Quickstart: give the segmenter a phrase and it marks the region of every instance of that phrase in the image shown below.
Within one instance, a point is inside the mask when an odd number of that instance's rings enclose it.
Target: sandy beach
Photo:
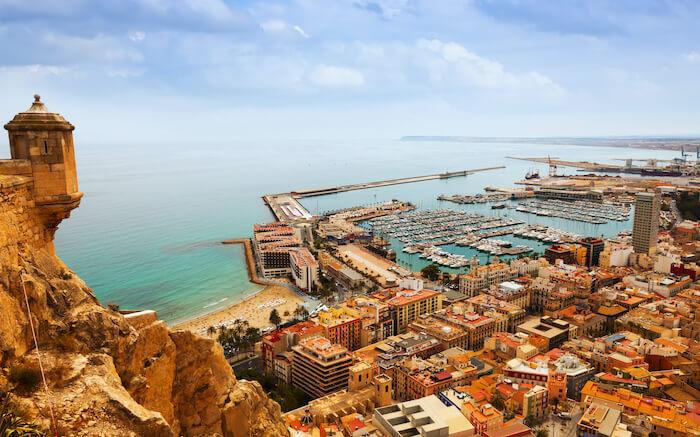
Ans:
[[[238,319],[247,320],[250,325],[261,329],[272,325],[268,321],[270,311],[275,308],[284,322],[294,317],[294,311],[298,305],[304,303],[304,299],[300,296],[286,287],[278,285],[269,285],[260,292],[240,302],[219,310],[173,326],[177,330],[189,330],[201,335],[207,336],[207,329],[211,326],[217,327],[223,324],[227,325]],[[289,315],[285,316],[286,311]]]

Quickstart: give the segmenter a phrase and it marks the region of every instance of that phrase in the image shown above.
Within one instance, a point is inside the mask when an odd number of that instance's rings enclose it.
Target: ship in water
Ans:
[[[678,170],[668,169],[641,169],[641,176],[659,176],[674,177],[683,176],[682,172]]]
[[[526,181],[527,180],[538,179],[540,178],[539,171],[540,170],[534,169],[530,169],[525,176]]]

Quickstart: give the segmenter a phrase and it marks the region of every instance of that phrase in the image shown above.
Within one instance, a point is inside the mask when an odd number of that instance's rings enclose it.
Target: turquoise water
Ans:
[[[486,185],[507,186],[524,175],[531,166],[528,162],[504,159],[508,155],[531,156],[555,155],[563,159],[608,161],[614,158],[674,157],[674,152],[519,144],[479,144],[432,142],[402,142],[395,140],[248,142],[229,141],[216,144],[84,144],[76,137],[80,187],[85,194],[81,207],[58,229],[56,251],[94,290],[103,303],[114,302],[125,308],[148,308],[156,310],[165,321],[174,322],[205,313],[234,302],[260,288],[248,281],[241,247],[218,245],[222,239],[251,235],[251,224],[273,219],[259,197],[266,193],[506,164],[506,169],[477,174],[468,177],[393,186],[306,199],[302,202],[313,212],[397,198],[414,202],[421,208],[464,207],[435,200],[438,194],[477,193]],[[596,228],[584,223],[549,223],[565,220],[530,216],[529,220],[588,235],[616,233],[618,229]]]

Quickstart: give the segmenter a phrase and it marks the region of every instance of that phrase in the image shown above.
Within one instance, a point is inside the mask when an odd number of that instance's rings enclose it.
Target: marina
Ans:
[[[601,203],[585,201],[566,201],[551,199],[545,201],[541,200],[530,200],[519,203],[515,210],[519,212],[538,215],[539,216],[549,216],[590,223],[595,224],[605,224],[611,221],[625,221],[629,219],[630,211],[630,207],[626,205],[610,203]]]
[[[438,209],[434,210],[416,211],[375,218],[364,223],[370,227],[375,235],[385,238],[397,239],[406,245],[416,245],[420,244],[437,246],[454,243],[459,239],[472,234],[491,231],[495,229],[515,226],[524,223],[516,219],[502,218],[446,209]]]
[[[401,252],[411,255],[418,254],[419,258],[450,268],[460,268],[468,266],[473,257],[451,252],[442,246],[468,247],[476,251],[494,256],[515,256],[533,252],[531,245],[519,244],[509,240],[493,238],[500,236],[512,236],[526,240],[536,240],[543,244],[551,244],[576,241],[583,236],[539,224],[528,225],[516,219],[496,217],[453,210],[437,209],[437,210],[405,212],[371,219],[362,223],[363,227],[369,228],[374,235],[399,243]]]

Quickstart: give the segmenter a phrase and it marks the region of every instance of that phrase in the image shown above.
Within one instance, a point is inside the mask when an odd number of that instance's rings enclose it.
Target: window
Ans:
[[[42,150],[44,150],[44,154],[48,154],[49,153],[48,150],[48,144],[46,140],[44,140],[43,145],[44,149]]]

